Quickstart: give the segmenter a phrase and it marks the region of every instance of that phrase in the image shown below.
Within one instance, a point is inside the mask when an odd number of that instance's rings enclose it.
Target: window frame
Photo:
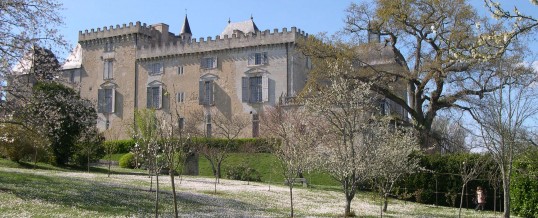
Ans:
[[[105,87],[98,89],[98,113],[108,114],[112,114],[115,113],[115,94],[116,96],[115,88],[111,87]],[[110,97],[107,96],[111,95],[110,96]],[[106,93],[108,92],[109,94]]]
[[[114,69],[113,71],[114,65],[114,59],[105,59],[103,62],[103,80],[109,80],[114,79]]]
[[[242,77],[242,103],[263,103],[269,101],[269,89],[269,80],[267,75],[253,75]]]
[[[153,109],[162,109],[163,105],[163,88],[162,84],[157,84],[159,85],[148,85],[146,88],[146,108]],[[156,103],[155,99],[159,101]],[[157,95],[154,94],[158,93],[157,94]],[[154,98],[157,97],[156,99]]]
[[[152,76],[157,75],[162,75],[164,72],[164,63],[160,62],[153,62],[155,63],[150,63],[149,66],[148,74]]]
[[[204,57],[201,59],[200,68],[203,69],[216,69],[218,66],[218,61],[217,57]],[[211,60],[210,62],[208,61]]]
[[[258,66],[267,65],[268,63],[268,57],[267,52],[254,52],[256,53],[251,53],[248,58],[248,62],[247,65],[250,66]]]

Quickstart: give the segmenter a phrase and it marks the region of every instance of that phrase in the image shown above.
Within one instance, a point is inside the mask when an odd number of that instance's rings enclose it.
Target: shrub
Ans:
[[[122,168],[131,168],[131,169],[135,168],[135,161],[134,154],[132,153],[128,153],[124,155],[119,159],[119,166]]]
[[[127,153],[132,151],[130,150],[134,147],[135,143],[135,140],[131,139],[126,139],[128,140],[113,140],[104,142],[105,146],[104,144],[105,147],[111,146],[113,148],[112,150],[116,153]]]
[[[238,165],[240,166],[236,166],[229,168],[226,172],[226,178],[235,180],[248,181],[261,181],[261,177],[259,172],[256,170],[252,168],[248,167],[244,165]]]
[[[8,158],[13,161],[18,162],[22,160],[34,160],[35,157],[38,160],[43,160],[47,154],[45,144],[46,146],[46,139],[31,131],[19,125],[11,124],[4,124],[0,126],[0,155]]]
[[[511,183],[511,208],[515,215],[525,217],[538,217],[538,196],[538,161],[536,158],[538,155],[538,149],[535,148],[525,152],[525,155],[517,159],[514,163],[514,171]]]

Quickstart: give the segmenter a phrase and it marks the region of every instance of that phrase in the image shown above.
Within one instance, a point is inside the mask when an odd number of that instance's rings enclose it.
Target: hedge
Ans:
[[[479,158],[481,154],[474,154],[462,153],[460,154],[442,154],[420,155],[420,165],[424,170],[408,176],[398,183],[396,187],[396,194],[398,198],[406,200],[415,201],[421,203],[455,207],[459,207],[461,194],[462,182],[460,174],[460,169],[461,163],[465,161],[471,164]],[[487,197],[486,209],[493,209],[494,189],[489,184],[487,177],[489,170],[485,170],[478,178],[468,183],[465,192],[463,207],[472,208],[475,206],[472,202],[477,185],[485,188]],[[485,169],[494,169],[495,163],[493,162],[489,162]],[[501,190],[497,190],[497,198],[502,192],[502,187]],[[500,196],[501,201],[503,196]],[[496,203],[499,204],[499,199]]]
[[[244,152],[265,153],[269,153],[271,150],[271,146],[270,142],[266,139],[262,138],[248,138],[234,139],[229,144],[227,139],[215,138],[190,138],[190,146],[195,147],[202,144],[207,144],[211,146],[218,147],[223,147],[230,146],[230,152]],[[135,140],[131,139],[123,140],[106,141],[104,145],[106,146],[112,146],[114,153],[127,153],[131,151],[135,144]]]
[[[523,217],[538,217],[538,160],[535,158],[538,157],[538,148],[531,148],[523,156],[515,160],[513,166],[513,174],[511,182],[511,209],[514,214]]]

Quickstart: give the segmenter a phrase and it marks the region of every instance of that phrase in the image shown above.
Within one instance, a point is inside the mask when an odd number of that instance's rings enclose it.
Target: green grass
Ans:
[[[153,216],[155,192],[148,192],[149,179],[141,174],[145,171],[113,168],[115,175],[108,178],[104,167],[91,168],[92,174],[76,168],[60,168],[40,163],[37,169],[32,169],[33,165],[26,163],[21,164],[0,158],[0,217],[106,217],[127,216],[144,217]],[[217,194],[213,194],[213,185],[206,186],[212,179],[189,177],[189,180],[198,180],[202,182],[186,189],[182,184],[178,186],[182,191],[178,194],[181,213],[188,216],[224,216],[228,217],[260,215],[275,217],[287,216],[288,208],[276,203],[288,197],[285,190],[283,196],[274,191],[259,190],[260,183],[248,186],[243,183],[233,184],[257,189],[257,191],[234,192],[219,185]],[[320,216],[335,217],[339,215],[340,211],[331,209],[343,205],[344,198],[339,189],[326,191],[325,186],[318,185],[313,188],[305,189],[296,189],[295,193],[298,197],[296,212],[297,216]],[[389,212],[384,215],[388,217],[454,217],[457,213],[457,208],[438,207],[391,199],[389,205]],[[171,217],[173,211],[171,189],[170,184],[162,183],[161,189],[159,214],[164,217]],[[377,194],[366,192],[359,192],[353,201],[371,205],[378,205],[382,202]],[[267,166],[267,162],[263,158],[270,159],[275,158],[266,155],[246,158],[241,154],[229,160],[249,161],[254,166]],[[353,207],[361,217],[377,217],[378,207],[376,206],[361,212],[362,207]],[[478,212],[464,209],[462,216],[467,217],[493,217],[493,212]],[[328,212],[310,212],[313,207],[320,207],[329,208]],[[335,199],[342,204],[325,205]],[[279,181],[280,185],[274,187],[286,190]],[[231,182],[227,180],[228,188]],[[205,185],[205,189],[198,189]],[[254,164],[255,160],[261,163]]]
[[[257,170],[261,175],[261,181],[268,183],[282,184],[284,181],[283,171],[280,166],[279,161],[274,155],[266,153],[232,153],[223,161],[222,168],[223,178],[226,174],[227,169],[233,166],[237,166],[243,164]],[[327,174],[320,172],[304,173],[305,178],[309,181],[310,184],[320,186],[339,186],[340,184]],[[213,175],[209,161],[200,154],[199,163],[199,175],[201,176],[212,177]]]
[[[116,154],[111,154],[110,156],[112,161],[119,161],[119,160],[122,156],[126,154],[127,153],[118,153]],[[105,155],[103,158],[100,159],[104,160],[109,160],[109,155]]]

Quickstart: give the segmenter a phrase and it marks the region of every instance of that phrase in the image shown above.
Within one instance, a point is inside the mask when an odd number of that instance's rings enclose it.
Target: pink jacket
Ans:
[[[484,190],[477,190],[476,195],[477,193],[477,201],[480,205],[480,203],[485,203],[486,197],[484,192],[482,191]]]

